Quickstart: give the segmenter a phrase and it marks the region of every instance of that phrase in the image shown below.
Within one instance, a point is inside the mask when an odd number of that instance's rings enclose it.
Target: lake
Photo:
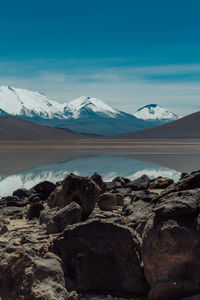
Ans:
[[[11,195],[13,191],[19,188],[30,188],[41,181],[48,180],[54,182],[64,179],[68,174],[73,173],[84,176],[90,176],[95,172],[99,173],[105,181],[109,181],[118,176],[126,177],[132,180],[137,178],[146,173],[151,178],[161,176],[173,178],[176,182],[179,179],[182,172],[190,172],[194,170],[200,169],[200,154],[188,153],[142,153],[138,154],[133,152],[102,153],[92,152],[68,153],[59,152],[51,154],[46,152],[40,153],[25,153],[21,152],[13,154],[14,153],[1,153],[0,164],[0,196]]]

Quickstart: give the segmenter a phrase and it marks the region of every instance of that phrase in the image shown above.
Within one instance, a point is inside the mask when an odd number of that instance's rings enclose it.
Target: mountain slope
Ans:
[[[68,129],[75,131],[95,134],[106,135],[118,134],[145,129],[157,125],[158,120],[151,120],[139,119],[134,115],[120,111],[106,104],[102,101],[96,98],[85,97],[83,96],[70,102],[65,104],[61,104],[40,93],[8,86],[0,86],[0,109],[10,115],[19,117],[23,119],[43,125]]]
[[[190,115],[172,122],[159,126],[136,132],[131,132],[126,134],[116,135],[110,138],[136,139],[185,139],[189,138],[194,139],[199,139],[200,137],[200,112],[197,112]]]
[[[64,128],[68,128],[72,129],[76,131],[88,133],[92,132],[98,134],[108,135],[133,131],[139,130],[151,127],[151,124],[143,120],[141,120],[130,114],[120,111],[109,106],[102,101],[98,99],[93,97],[93,98],[83,96],[66,104],[64,108],[65,115],[68,119],[63,122],[60,122],[55,125]]]
[[[85,135],[65,130],[49,127],[44,126],[37,124],[11,116],[4,116],[0,117],[0,140],[13,139],[22,139],[31,140],[36,139],[41,140],[41,139],[45,140],[64,139],[72,139],[83,138],[87,137]]]

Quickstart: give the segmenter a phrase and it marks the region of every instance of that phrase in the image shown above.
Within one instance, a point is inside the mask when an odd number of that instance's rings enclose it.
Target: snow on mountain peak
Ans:
[[[140,119],[147,120],[176,120],[180,118],[180,116],[175,113],[172,112],[167,109],[156,104],[148,104],[150,105],[146,105],[138,109],[133,115],[138,118]]]
[[[105,116],[113,118],[114,117],[120,113],[119,111],[113,108],[106,104],[102,101],[94,97],[90,97],[82,96],[81,97],[71,101],[68,103],[66,105],[64,109],[65,111],[70,112],[75,119],[79,118],[82,112],[86,110],[89,112],[92,112],[98,114],[105,115]]]
[[[24,89],[15,88],[10,86],[0,86],[0,108],[9,114],[16,116],[33,117],[41,117],[45,119],[51,119],[56,117],[58,118],[62,118],[62,105],[58,103],[53,101],[48,97],[38,92],[28,90]]]

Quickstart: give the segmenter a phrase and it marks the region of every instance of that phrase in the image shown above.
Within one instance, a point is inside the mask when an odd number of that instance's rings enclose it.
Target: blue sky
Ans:
[[[106,0],[75,0],[71,1],[65,0],[40,0],[20,1],[10,0],[9,2],[3,1],[0,5],[0,84],[8,84],[20,87],[41,91],[62,103],[82,95],[98,97],[111,105],[129,112],[133,112],[140,106],[150,103],[157,103],[165,106],[183,115],[200,109],[200,22],[199,18],[200,2],[196,0],[170,0],[166,1],[154,0],[126,0],[120,1]]]

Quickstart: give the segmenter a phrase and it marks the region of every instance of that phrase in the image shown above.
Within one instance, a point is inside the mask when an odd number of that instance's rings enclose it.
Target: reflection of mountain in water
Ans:
[[[69,173],[73,173],[78,174],[84,176],[91,176],[94,172],[98,172],[102,176],[105,181],[111,181],[114,177],[119,176],[127,177],[131,179],[135,179],[144,174],[148,174],[151,178],[159,176],[165,176],[178,180],[180,176],[180,173],[174,170],[170,169],[157,165],[127,158],[122,157],[115,155],[99,155],[101,156],[96,156],[80,158],[75,159],[65,162],[47,165],[32,169],[18,174],[14,174],[10,176],[0,176],[0,196],[12,194],[11,193],[15,190],[22,187],[26,188],[30,188],[36,184],[42,181],[47,180],[54,182],[64,179]]]

